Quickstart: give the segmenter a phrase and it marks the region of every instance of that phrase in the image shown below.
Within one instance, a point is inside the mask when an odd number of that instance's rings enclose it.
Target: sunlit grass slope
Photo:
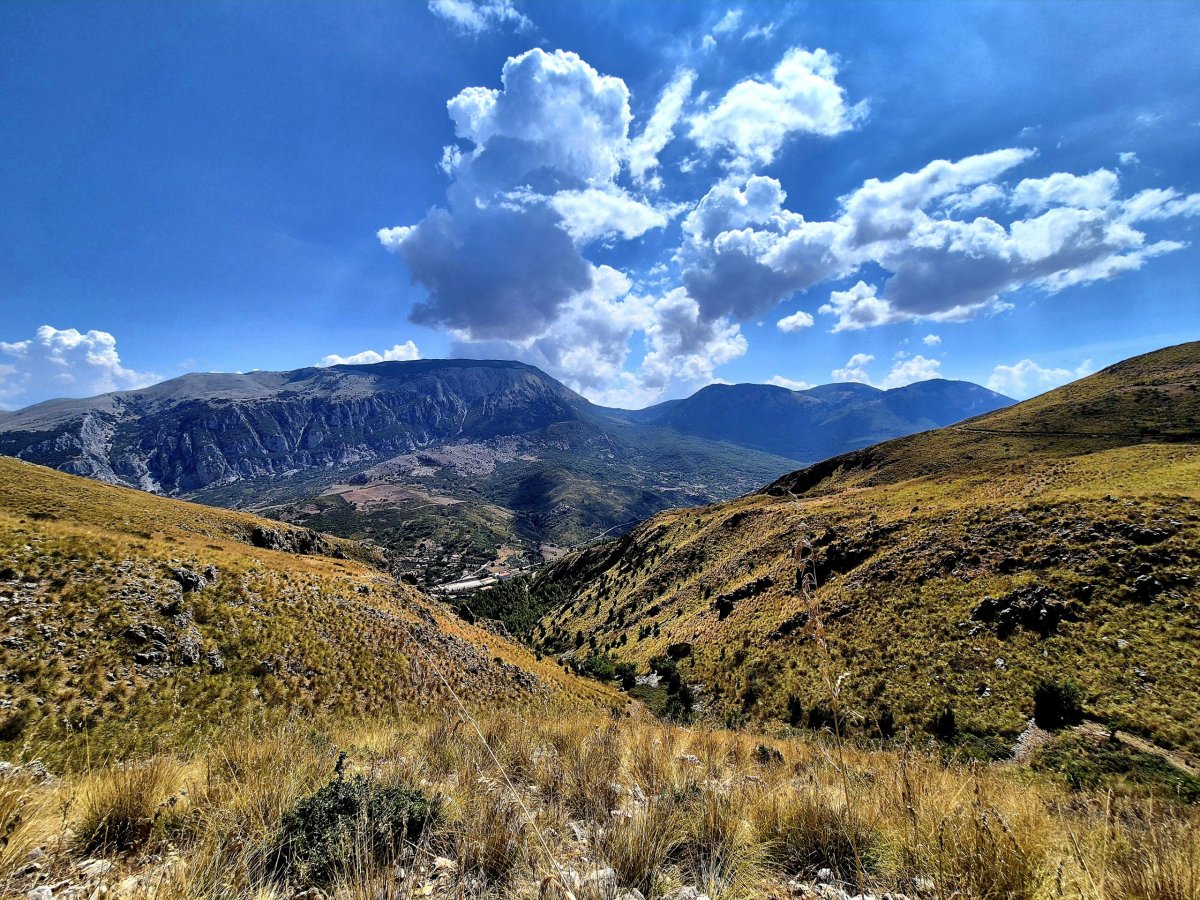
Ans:
[[[831,740],[774,738],[700,727],[684,729],[643,720],[574,715],[533,720],[496,710],[473,722],[431,711],[403,718],[348,721],[324,729],[284,726],[252,737],[232,732],[189,754],[167,751],[36,785],[14,777],[0,781],[0,822],[8,838],[0,853],[0,894],[24,896],[37,886],[72,884],[73,895],[166,900],[248,897],[270,900],[319,896],[337,900],[416,897],[603,900],[685,898],[702,893],[715,900],[885,896],[950,900],[1196,900],[1200,895],[1200,836],[1195,809],[1085,791],[1080,793],[1016,767],[949,764],[926,753],[840,747]],[[430,801],[419,834],[390,852],[369,852],[374,820],[342,819],[345,852],[328,873],[274,865],[283,823],[306,797],[341,783],[414,793]],[[4,802],[19,794],[25,815],[12,816]],[[45,847],[32,870],[21,861]]]
[[[1060,390],[956,426],[886,443],[786,476],[763,491],[727,504],[661,513],[620,540],[566,558],[544,576],[569,590],[573,601],[548,615],[534,637],[561,654],[609,653],[644,668],[673,645],[684,680],[700,684],[699,705],[721,717],[819,723],[835,689],[852,729],[867,734],[892,718],[897,730],[928,731],[934,717],[950,708],[960,729],[993,740],[998,753],[1025,727],[1038,681],[1076,682],[1088,716],[1192,755],[1200,754],[1200,486],[1200,343],[1134,358]],[[816,591],[805,591],[797,579],[797,561],[816,577]]]
[[[593,683],[573,678],[497,634],[464,623],[377,567],[382,561],[356,545],[249,516],[113,487],[6,458],[0,460],[0,747],[38,746],[62,754],[211,734],[231,722],[329,714],[372,714],[413,705],[445,706],[452,689],[473,704],[551,704],[580,699],[605,703],[613,696]]]

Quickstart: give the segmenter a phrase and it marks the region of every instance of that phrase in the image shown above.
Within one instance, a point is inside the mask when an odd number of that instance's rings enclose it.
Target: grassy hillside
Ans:
[[[450,686],[474,703],[556,704],[573,701],[612,702],[613,693],[563,673],[498,635],[460,621],[409,587],[392,581],[359,546],[240,513],[217,510],[105,485],[0,457],[0,674],[0,746],[62,756],[80,751],[194,740],[236,722],[355,713],[361,715],[450,702]]]
[[[957,741],[972,752],[1000,755],[1026,725],[1039,681],[1078,686],[1085,716],[1137,733],[1194,761],[1200,753],[1200,606],[1200,343],[1138,357],[1034,400],[951,427],[879,445],[786,476],[761,492],[726,504],[666,512],[646,522],[622,539],[566,558],[544,575],[574,599],[548,615],[534,635],[545,647],[580,660],[599,653],[635,663],[641,673],[670,653],[682,682],[697,685],[695,706],[728,720],[759,719],[818,726],[829,721],[831,704],[857,733],[947,731],[946,709],[952,710]]]

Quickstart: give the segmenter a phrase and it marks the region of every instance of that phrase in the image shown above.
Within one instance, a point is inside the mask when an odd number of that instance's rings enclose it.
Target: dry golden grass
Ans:
[[[352,721],[322,730],[287,727],[265,735],[231,734],[186,758],[166,753],[132,764],[79,772],[49,786],[23,785],[20,802],[0,794],[0,814],[21,802],[29,813],[5,848],[3,882],[26,891],[33,882],[13,879],[32,845],[48,848],[41,884],[60,877],[77,878],[75,862],[85,852],[103,852],[116,863],[109,886],[137,877],[146,898],[288,898],[305,884],[289,884],[269,864],[282,818],[298,801],[333,779],[340,752],[347,753],[345,769],[437,799],[438,814],[417,843],[389,865],[351,856],[328,891],[335,898],[434,896],[611,898],[605,869],[612,868],[617,886],[654,897],[677,885],[695,885],[715,900],[786,896],[789,879],[812,880],[821,868],[832,869],[848,889],[908,891],[920,883],[938,900],[1049,898],[1195,900],[1200,897],[1197,809],[1077,792],[1016,766],[958,765],[922,752],[835,747],[824,738],[779,739],[715,729],[683,729],[642,720],[578,716],[551,722],[491,711],[474,722],[445,714],[395,720]],[[781,756],[753,752],[762,740]],[[57,839],[64,827],[75,831],[74,843]],[[134,841],[116,823],[133,823]]]

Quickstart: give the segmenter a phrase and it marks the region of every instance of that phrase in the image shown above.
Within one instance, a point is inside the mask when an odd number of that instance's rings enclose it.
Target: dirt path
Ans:
[[[1200,777],[1200,769],[1191,761],[1179,753],[1165,749],[1145,739],[1127,732],[1117,731],[1114,736],[1121,743],[1138,751],[1159,756],[1165,759],[1175,767],[1195,777]],[[1075,727],[1076,732],[1090,736],[1108,739],[1110,730],[1096,721],[1088,721]]]

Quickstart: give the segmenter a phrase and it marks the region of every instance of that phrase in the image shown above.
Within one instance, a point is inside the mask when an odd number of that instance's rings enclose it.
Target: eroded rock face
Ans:
[[[44,404],[7,418],[0,432],[0,451],[76,474],[168,494],[184,494],[211,486],[261,476],[279,476],[310,469],[337,468],[406,453],[466,433],[478,439],[518,433],[579,419],[582,399],[536,370],[520,364],[479,361],[424,361],[416,363],[349,366],[241,375],[192,375],[146,389],[85,400]]]

